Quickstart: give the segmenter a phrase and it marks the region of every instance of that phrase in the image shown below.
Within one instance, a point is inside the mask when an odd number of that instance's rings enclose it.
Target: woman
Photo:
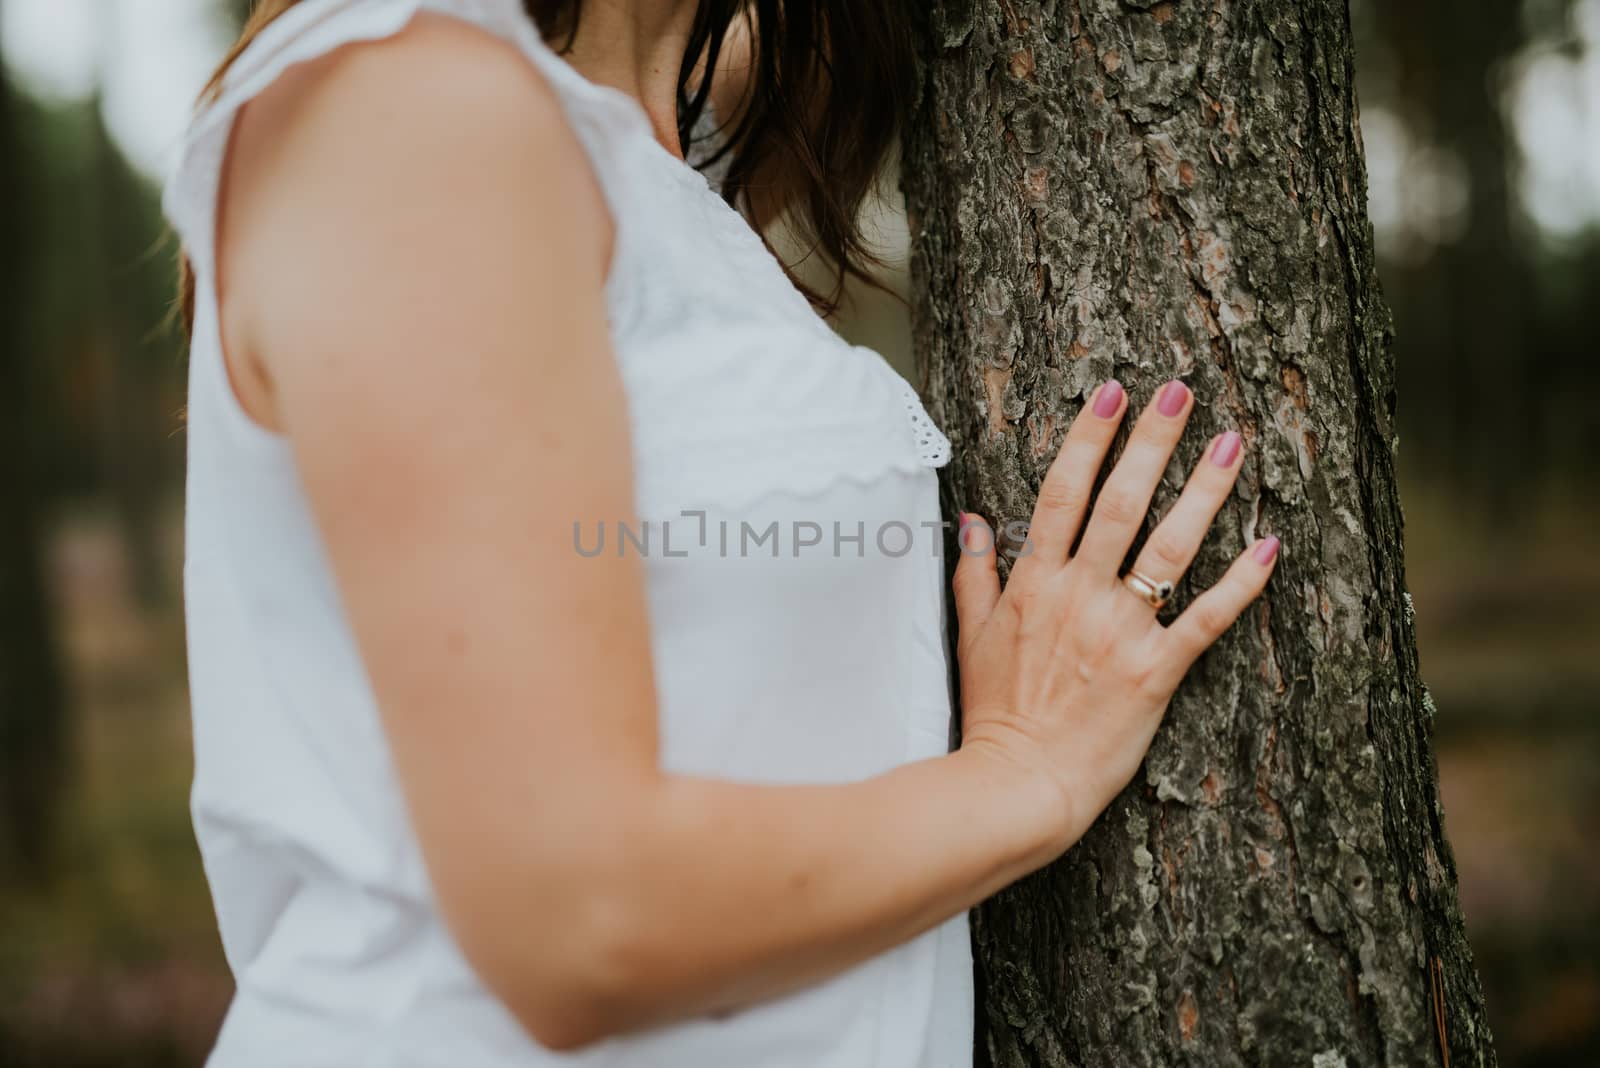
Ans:
[[[1265,538],[1168,625],[1156,613],[1195,552],[1243,462],[1238,434],[1219,435],[1126,577],[1118,575],[1194,401],[1181,381],[1159,387],[1091,511],[1086,502],[1129,401],[1114,380],[1091,389],[1054,462],[1004,593],[985,521],[964,515],[955,585],[963,716],[960,747],[951,753],[936,474],[949,449],[910,390],[873,354],[838,341],[750,226],[787,209],[844,272],[864,263],[854,214],[894,133],[907,69],[905,16],[842,0],[756,0],[623,0],[284,0],[264,4],[196,116],[165,199],[193,269],[186,586],[197,759],[192,809],[237,989],[212,1065],[544,1065],[902,1068],[970,1064],[972,996],[966,909],[1067,850],[1133,775],[1180,677],[1266,583],[1278,543]],[[684,161],[683,143],[719,157],[720,186]]]

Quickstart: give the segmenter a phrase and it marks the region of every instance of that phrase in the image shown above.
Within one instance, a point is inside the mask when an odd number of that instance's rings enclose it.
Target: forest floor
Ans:
[[[1424,673],[1438,706],[1436,741],[1447,817],[1469,929],[1486,986],[1502,1064],[1510,1068],[1600,1065],[1600,828],[1600,617],[1586,606],[1600,603],[1600,572],[1590,520],[1562,504],[1526,519],[1515,535],[1463,528],[1436,502],[1412,492],[1407,499],[1409,580],[1416,604]],[[191,760],[178,595],[179,533],[172,523],[168,603],[141,609],[130,601],[121,546],[108,515],[88,509],[64,518],[54,545],[54,579],[64,629],[76,717],[74,778],[64,810],[54,876],[44,886],[0,886],[0,1064],[25,1068],[175,1068],[201,1064],[232,990],[187,815]]]

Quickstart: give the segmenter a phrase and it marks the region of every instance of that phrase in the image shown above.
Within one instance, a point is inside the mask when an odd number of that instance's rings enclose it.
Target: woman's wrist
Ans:
[[[1078,805],[1067,784],[1040,759],[1032,759],[1019,752],[1017,746],[1004,743],[997,731],[985,727],[965,734],[960,748],[949,755],[970,777],[980,804],[993,814],[994,832],[1001,841],[1011,843],[1012,862],[1021,869],[1013,878],[1019,878],[1050,863],[1063,854],[1081,836]]]

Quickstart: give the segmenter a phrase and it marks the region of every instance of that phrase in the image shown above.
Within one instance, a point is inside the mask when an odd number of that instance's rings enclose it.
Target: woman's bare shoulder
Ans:
[[[246,408],[267,426],[275,423],[265,350],[318,299],[319,264],[352,263],[352,244],[382,249],[396,227],[411,227],[420,216],[444,214],[466,231],[482,213],[535,213],[542,254],[563,258],[576,279],[592,274],[595,287],[603,284],[612,226],[597,182],[554,88],[518,46],[447,15],[422,14],[394,36],[344,46],[286,71],[242,109],[233,129],[218,207],[217,285],[231,370]]]
[[[516,44],[454,17],[422,12],[402,29],[386,37],[344,43],[306,62],[290,66],[241,110],[234,136],[235,150],[282,143],[285,136],[317,131],[319,123],[353,113],[367,119],[398,118],[416,126],[436,120],[454,126],[495,124],[504,132],[543,128],[554,141],[561,107],[554,89]],[[382,127],[364,124],[357,129],[342,128],[341,135],[359,136]]]

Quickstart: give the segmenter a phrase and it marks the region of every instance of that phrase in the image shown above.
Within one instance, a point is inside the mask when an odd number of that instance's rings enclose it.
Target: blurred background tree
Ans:
[[[53,614],[43,581],[41,503],[48,492],[48,472],[39,461],[39,429],[32,404],[39,396],[40,366],[26,357],[33,349],[34,250],[39,234],[31,211],[37,194],[24,150],[19,104],[0,68],[0,256],[4,256],[0,288],[0,454],[0,500],[7,502],[7,521],[0,525],[0,807],[0,864],[24,877],[43,876],[63,777],[66,742],[66,712]]]
[[[158,213],[157,188],[191,100],[249,4],[243,0],[0,0],[0,386],[0,1043],[0,1065],[143,1068],[201,1064],[230,990],[188,821],[189,746],[180,607],[183,364],[181,340],[165,328],[175,253]],[[1600,562],[1591,460],[1600,444],[1591,308],[1600,307],[1600,0],[1353,0],[1363,125],[1385,293],[1396,314],[1402,489],[1424,676],[1439,704],[1435,739],[1462,896],[1502,1062],[1509,1067],[1600,1065],[1600,696]],[[861,291],[837,324],[911,373],[904,309]],[[903,221],[890,201],[877,218],[890,260],[903,253]]]

